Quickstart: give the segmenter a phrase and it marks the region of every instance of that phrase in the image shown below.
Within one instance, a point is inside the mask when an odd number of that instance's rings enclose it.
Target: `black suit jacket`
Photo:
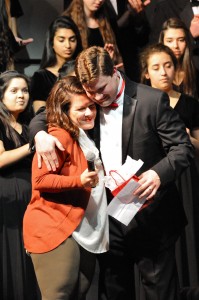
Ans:
[[[193,148],[190,142],[184,126],[175,111],[169,105],[169,99],[167,95],[156,89],[143,85],[134,83],[125,77],[126,84],[125,88],[122,131],[122,162],[125,162],[127,155],[137,160],[142,159],[144,163],[143,166],[137,175],[150,169],[154,170],[159,176],[161,181],[161,185],[153,201],[149,206],[138,212],[133,221],[125,228],[127,240],[131,245],[131,234],[134,236],[132,248],[135,249],[135,241],[140,254],[144,251],[144,256],[148,253],[160,250],[167,247],[177,239],[183,227],[186,223],[186,219],[181,201],[175,185],[175,180],[189,164],[193,156]],[[93,137],[97,146],[100,150],[100,137],[99,114],[98,115]]]

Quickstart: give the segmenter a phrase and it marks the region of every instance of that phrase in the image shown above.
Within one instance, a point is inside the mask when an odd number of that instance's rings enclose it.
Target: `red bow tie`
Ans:
[[[112,102],[108,107],[107,105],[107,108],[114,109],[118,107],[118,104],[116,102]]]

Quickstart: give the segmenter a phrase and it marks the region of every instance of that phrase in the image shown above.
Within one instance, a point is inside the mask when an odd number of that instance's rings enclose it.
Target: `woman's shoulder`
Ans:
[[[191,106],[197,106],[195,107],[199,106],[199,100],[194,97],[193,96],[182,93],[179,99],[179,102],[184,102]]]
[[[52,135],[57,138],[64,147],[65,148],[70,146],[68,145],[73,146],[75,143],[75,141],[71,136],[65,129],[58,127],[49,127],[48,129],[48,133]]]
[[[32,99],[35,100],[46,100],[48,96],[50,91],[55,83],[57,79],[57,77],[52,73],[46,69],[40,69],[34,73],[31,79],[31,91]]]
[[[52,72],[47,69],[40,69],[36,71],[35,71],[32,77],[33,79],[38,78],[38,79],[45,78],[52,78],[57,79],[56,75],[52,73]]]

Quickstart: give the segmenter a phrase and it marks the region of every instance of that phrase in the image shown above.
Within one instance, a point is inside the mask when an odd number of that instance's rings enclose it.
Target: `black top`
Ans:
[[[38,100],[46,101],[51,90],[54,84],[57,80],[57,76],[53,74],[53,73],[46,69],[42,69],[37,71],[33,74],[31,81],[31,94],[33,101]]]
[[[30,172],[31,168],[32,160],[32,155],[30,155],[23,158],[23,159],[18,161],[6,168],[2,168],[0,171],[0,176],[9,176],[9,174],[11,174],[16,171],[19,172],[20,172],[21,169],[28,169]],[[0,121],[0,140],[3,142],[5,150],[6,151],[12,150],[16,148],[15,143],[10,139],[6,136],[6,130],[1,120]],[[20,142],[20,147],[28,143],[29,141],[29,133],[28,126],[24,125],[22,125],[22,133],[20,134],[17,132],[16,132],[19,138]]]
[[[174,109],[177,111],[180,117],[185,124],[185,126],[191,130],[192,130],[195,128],[199,127],[199,101],[192,97],[182,93]]]
[[[91,46],[97,46],[104,47],[104,42],[101,34],[99,28],[88,28],[88,45]]]
[[[10,0],[10,12],[12,17],[16,17],[17,18],[22,16],[23,15],[23,11],[21,6],[18,0]]]

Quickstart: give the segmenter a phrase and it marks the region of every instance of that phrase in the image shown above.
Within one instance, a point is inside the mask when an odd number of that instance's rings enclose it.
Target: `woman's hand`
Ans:
[[[129,4],[129,5],[131,8],[132,9],[137,13],[141,13],[145,8],[145,7],[151,3],[151,1],[149,0],[128,0]]]
[[[104,48],[109,54],[112,60],[114,57],[115,52],[114,45],[110,43],[106,43],[104,47]]]
[[[33,38],[23,39],[17,36],[15,36],[15,39],[17,43],[21,46],[25,46],[33,42],[34,41]]]
[[[86,188],[91,187],[95,187],[97,184],[99,180],[97,171],[95,171],[89,172],[87,168],[81,175],[80,177],[81,179],[82,185]]]

